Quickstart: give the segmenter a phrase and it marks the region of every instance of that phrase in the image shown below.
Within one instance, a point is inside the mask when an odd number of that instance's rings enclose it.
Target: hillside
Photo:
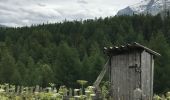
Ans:
[[[155,16],[136,16],[126,16],[112,17],[101,19],[90,20],[80,21],[74,21],[72,22],[66,21],[62,23],[51,24],[28,27],[16,28],[0,28],[0,47],[1,45],[0,54],[0,83],[8,83],[20,85],[28,85],[30,86],[38,84],[42,86],[47,86],[50,82],[58,84],[56,86],[63,85],[76,87],[76,80],[81,79],[87,80],[91,85],[99,74],[107,58],[103,53],[103,47],[106,46],[116,45],[133,42],[135,41],[147,46],[156,51],[160,53],[162,56],[155,59],[155,70],[154,91],[158,93],[166,91],[170,89],[170,82],[169,78],[170,74],[170,45],[170,18],[169,16],[163,20],[161,18],[159,15]]]

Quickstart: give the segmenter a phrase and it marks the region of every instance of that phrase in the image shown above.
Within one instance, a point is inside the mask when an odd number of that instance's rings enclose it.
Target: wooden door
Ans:
[[[133,100],[133,92],[136,88],[141,87],[141,74],[140,67],[141,69],[140,62],[140,54],[136,52],[134,52],[132,53],[125,54],[114,56],[112,57],[111,62],[111,82],[113,94],[113,99],[116,100]]]

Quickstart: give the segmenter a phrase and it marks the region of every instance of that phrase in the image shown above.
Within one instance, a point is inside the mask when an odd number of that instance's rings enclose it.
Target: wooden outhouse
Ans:
[[[118,47],[116,46],[112,47],[104,48],[104,52],[109,56],[109,59],[105,66],[103,70],[94,84],[94,85],[98,84],[101,79],[106,71],[108,71],[109,75],[109,80],[111,84],[111,94],[113,98],[113,100],[152,100],[153,92],[153,88],[154,68],[154,56],[160,56],[160,54],[140,44],[135,42],[135,43],[123,45]]]

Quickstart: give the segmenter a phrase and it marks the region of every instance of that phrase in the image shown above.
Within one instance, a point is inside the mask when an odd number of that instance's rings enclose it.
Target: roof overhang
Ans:
[[[108,47],[104,47],[104,52],[109,56],[112,54],[117,55],[123,53],[130,52],[128,51],[142,50],[140,51],[144,50],[151,54],[155,56],[161,56],[161,54],[157,53],[157,52],[150,49],[136,42],[135,42],[131,44],[129,44],[118,46]]]

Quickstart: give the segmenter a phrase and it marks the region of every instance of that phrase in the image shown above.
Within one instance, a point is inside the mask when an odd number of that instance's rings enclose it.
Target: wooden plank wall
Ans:
[[[140,73],[136,72],[136,69],[134,68],[129,68],[129,66],[136,66],[134,65],[138,64],[136,65],[140,67],[140,53],[138,52],[130,52],[132,53],[128,53],[114,56],[111,58],[111,82],[113,90],[112,89],[113,93],[114,100],[133,100],[133,91],[138,87],[140,87],[140,82],[141,78]]]
[[[153,77],[154,67],[153,63],[154,65],[153,55],[152,55],[145,51],[143,51],[141,55],[141,60],[142,74],[142,89],[143,93],[142,98],[144,100],[152,100],[153,90]]]

